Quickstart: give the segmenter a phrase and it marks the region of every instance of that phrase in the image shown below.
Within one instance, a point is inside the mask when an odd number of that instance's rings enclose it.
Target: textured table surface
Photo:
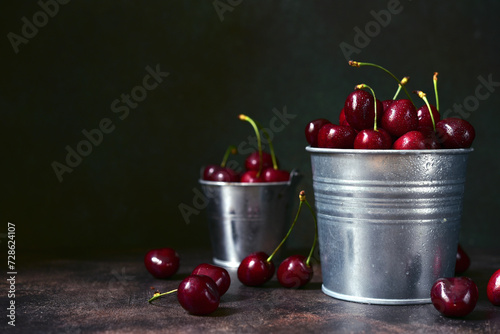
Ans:
[[[15,298],[16,312],[15,327],[8,325],[9,319],[4,316],[0,327],[2,333],[90,333],[95,332],[114,333],[152,333],[156,332],[177,333],[321,333],[329,332],[350,333],[405,333],[409,332],[434,333],[466,333],[473,332],[500,333],[500,308],[490,304],[486,296],[486,284],[490,276],[500,265],[500,251],[471,251],[472,265],[465,274],[474,279],[480,289],[480,299],[474,311],[463,319],[451,319],[441,316],[431,304],[407,306],[386,306],[362,304],[338,300],[321,293],[321,269],[316,265],[314,280],[304,289],[290,290],[281,287],[275,278],[263,287],[257,288],[242,286],[232,270],[232,283],[229,291],[223,296],[219,309],[209,316],[191,316],[178,304],[175,294],[163,297],[149,305],[148,300],[157,288],[162,292],[177,288],[178,284],[197,264],[210,261],[210,251],[189,251],[180,252],[182,264],[179,273],[167,280],[154,279],[145,269],[143,263],[143,252],[91,254],[71,257],[28,255],[20,256],[17,276]],[[3,313],[10,300],[5,292],[0,297]],[[7,284],[2,280],[2,291],[8,290]]]

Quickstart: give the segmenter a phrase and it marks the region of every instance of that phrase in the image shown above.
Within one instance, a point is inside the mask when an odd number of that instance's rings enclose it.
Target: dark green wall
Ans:
[[[336,121],[346,97],[357,83],[366,83],[373,87],[381,98],[391,98],[396,88],[394,81],[382,72],[372,68],[353,69],[347,65],[347,58],[377,63],[390,69],[398,76],[411,76],[409,88],[427,91],[432,99],[432,74],[438,70],[441,108],[456,116],[453,104],[465,106],[464,116],[476,127],[477,135],[469,166],[461,239],[464,244],[488,247],[496,245],[500,230],[497,213],[499,177],[498,137],[500,90],[499,35],[498,15],[500,3],[494,0],[477,2],[395,1],[83,1],[74,0],[50,9],[53,17],[43,14],[39,3],[26,1],[0,5],[1,49],[1,73],[0,105],[2,134],[1,192],[0,233],[4,233],[8,221],[16,223],[19,248],[26,249],[145,248],[161,246],[184,247],[209,247],[204,211],[191,215],[188,224],[177,209],[182,204],[193,207],[200,167],[205,164],[219,162],[227,145],[243,143],[252,133],[250,126],[237,118],[238,113],[245,113],[268,125],[278,110],[290,114],[289,123],[275,134],[275,146],[283,168],[300,168],[305,176],[300,187],[312,195],[311,174],[303,131],[308,120],[323,117]],[[82,131],[90,131],[100,126],[106,131],[101,138],[94,132],[96,146],[79,148],[89,153],[59,180],[51,165],[56,161],[65,165],[66,145],[74,150],[85,137]],[[312,236],[310,226],[302,226],[303,233],[293,237],[295,245],[308,247]],[[148,68],[161,72],[156,81],[152,77],[143,82]],[[493,81],[489,91],[479,88],[480,78]],[[29,30],[28,23],[38,22],[38,31]],[[134,94],[139,102],[125,100],[127,95]],[[354,47],[347,57],[341,48]],[[369,33],[364,39],[359,31]]]

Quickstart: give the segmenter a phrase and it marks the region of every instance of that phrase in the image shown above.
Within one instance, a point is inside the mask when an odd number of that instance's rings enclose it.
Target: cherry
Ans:
[[[271,167],[264,170],[263,175],[264,182],[282,182],[289,181],[290,177],[290,173],[287,171],[283,170],[275,169]]]
[[[272,261],[273,260],[269,260],[269,256],[264,252],[254,252],[249,255],[243,259],[238,268],[237,273],[238,278],[240,282],[248,286],[259,286],[265,283],[271,279],[275,271],[275,267]]]
[[[474,128],[470,123],[465,120],[458,118],[452,118],[454,117],[441,120],[436,124],[436,129],[437,135],[443,147],[448,149],[463,148],[469,148],[472,144],[475,138],[475,132]]]
[[[416,131],[411,131],[406,133],[394,141],[392,148],[398,150],[421,150],[427,148],[426,143],[428,139],[425,135],[420,132],[415,130]]]
[[[353,146],[356,149],[387,149],[391,148],[392,142],[391,136],[388,132],[383,129],[377,129],[377,118],[378,114],[381,110],[375,104],[374,113],[373,129],[366,129],[362,130],[356,135]],[[367,88],[371,91],[374,99],[376,98],[374,91],[368,86],[364,84],[361,84],[355,87],[359,89]]]
[[[218,308],[220,301],[220,295],[216,284],[210,277],[203,275],[190,275],[181,281],[177,290],[177,298],[182,307],[190,313],[194,315],[206,315],[212,313]]]
[[[466,252],[463,249],[459,243],[458,246],[456,257],[455,274],[460,274],[466,271],[469,267],[471,262],[470,258]]]
[[[170,248],[160,248],[158,249],[154,249],[147,252],[144,258],[144,263],[148,271],[156,278],[164,279],[172,276],[178,271],[180,263],[180,259],[178,253],[174,249]]]
[[[355,149],[390,149],[392,146],[392,138],[390,134],[385,130],[381,128],[376,130],[370,129],[366,129],[359,132],[356,137],[354,141],[354,145],[353,145]]]
[[[440,114],[435,106],[431,105],[432,117],[431,119],[431,114],[427,105],[424,105],[417,110],[418,124],[417,130],[425,134],[432,133],[435,131],[435,123],[440,122]]]
[[[343,107],[339,115],[339,125],[346,126],[350,126],[345,117],[345,112]]]
[[[431,289],[431,301],[436,309],[445,316],[450,317],[463,317],[472,312],[476,305],[478,298],[478,289],[473,280],[467,277],[461,276],[462,277],[440,278],[434,283]]]
[[[205,167],[203,174],[203,179],[208,181],[231,182],[239,182],[239,176],[237,172],[230,168],[226,167],[226,163],[229,156],[229,154],[237,154],[236,146],[230,145],[225,153],[222,161],[220,165],[209,165]]]
[[[307,284],[312,279],[313,275],[313,271],[312,266],[307,264],[307,258],[302,255],[292,255],[282,261],[278,268],[277,273],[277,279],[281,285],[287,288],[298,288],[303,286]]]
[[[250,170],[242,174],[240,181],[243,183],[255,183],[264,182],[264,179],[262,174],[259,175],[259,171],[254,170]]]
[[[499,269],[491,276],[488,282],[487,287],[487,296],[491,303],[496,306],[500,306],[500,269]]]
[[[204,275],[210,277],[216,283],[218,292],[221,297],[226,293],[229,288],[231,283],[231,279],[229,274],[227,270],[221,267],[206,263],[202,263],[197,266],[191,273],[193,275]]]
[[[356,134],[355,130],[352,127],[333,124],[326,124],[319,130],[318,137],[318,147],[323,148],[344,148],[346,149],[353,148],[353,145]]]
[[[374,99],[372,95],[364,90],[357,89],[350,93],[345,101],[344,110],[346,120],[352,128],[359,131],[364,129],[373,128],[374,124],[374,112],[375,104],[378,104],[377,109],[383,110],[382,102],[378,100],[374,104]]]
[[[245,166],[246,170],[254,170],[258,171],[260,167],[259,151],[255,151],[248,155],[246,159],[245,160]],[[266,152],[262,152],[262,168],[265,169],[273,166],[272,159],[271,154],[270,154]]]
[[[321,118],[309,122],[306,126],[305,129],[305,134],[306,140],[312,148],[313,147],[317,147],[318,145],[318,133],[320,129],[323,125],[331,123],[328,119]]]
[[[381,127],[388,131],[391,135],[395,137],[399,137],[410,131],[416,130],[418,126],[418,121],[417,112],[413,104],[410,100],[406,99],[401,99],[399,100],[395,100],[384,113],[381,120]]]

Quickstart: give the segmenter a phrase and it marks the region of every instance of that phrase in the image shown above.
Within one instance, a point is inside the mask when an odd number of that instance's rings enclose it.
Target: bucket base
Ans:
[[[236,269],[239,267],[240,263],[241,262],[233,261],[226,261],[218,259],[214,257],[212,260],[215,265],[227,268]]]
[[[431,303],[431,298],[413,299],[389,299],[371,298],[355,296],[348,295],[337,293],[328,289],[322,284],[322,291],[327,295],[333,297],[337,299],[348,301],[369,304],[392,305],[403,305],[422,304]]]

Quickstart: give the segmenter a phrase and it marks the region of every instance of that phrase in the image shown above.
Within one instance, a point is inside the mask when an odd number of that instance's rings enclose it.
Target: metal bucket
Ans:
[[[357,302],[377,304],[411,304],[430,303],[430,289],[437,278],[454,276],[468,155],[473,149],[411,150],[368,150],[308,148],[305,149],[311,154],[313,184],[317,214],[323,283],[322,289],[325,294],[340,299]]]
[[[291,224],[290,217],[290,212],[294,202],[296,186],[301,176],[297,170],[293,170],[290,174],[290,180],[286,182],[254,183],[219,182],[199,180],[204,194],[208,200],[207,213],[209,231],[213,255],[213,262],[218,265],[231,268],[237,268],[242,260],[252,252],[263,251],[269,254],[275,249],[284,237]]]

